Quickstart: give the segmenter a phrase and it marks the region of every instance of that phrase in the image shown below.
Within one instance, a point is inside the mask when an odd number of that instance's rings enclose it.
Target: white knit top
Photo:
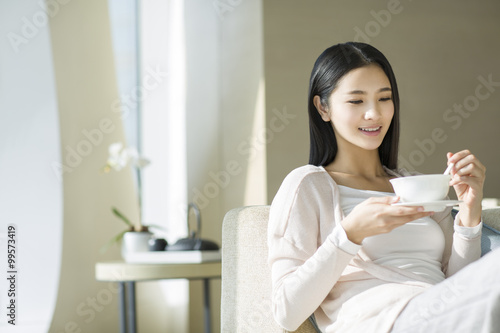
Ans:
[[[389,233],[365,238],[362,243],[365,252],[372,261],[377,264],[400,268],[422,276],[433,283],[438,283],[445,279],[445,276],[441,269],[441,264],[445,243],[443,231],[433,219],[429,217],[425,217],[408,223],[391,231]],[[349,214],[356,205],[371,197],[395,196],[393,193],[362,190],[352,188],[339,185],[340,195],[340,204],[345,216]],[[352,246],[357,248],[355,253],[362,247],[352,242]]]
[[[384,236],[367,239],[359,246],[349,241],[340,223],[354,205],[349,199],[356,196],[341,194],[342,189],[333,180],[323,167],[307,165],[292,171],[283,182],[271,205],[268,230],[269,262],[272,273],[272,307],[275,320],[284,328],[293,331],[313,313],[323,332],[389,332],[395,320],[410,299],[438,281],[455,273],[469,263],[479,258],[481,253],[480,244],[481,227],[467,228],[458,226],[458,214],[453,224],[449,209],[435,214],[432,218],[413,222],[407,227]],[[396,177],[409,175],[403,171],[396,172],[385,170]],[[365,192],[369,196],[377,194]]]

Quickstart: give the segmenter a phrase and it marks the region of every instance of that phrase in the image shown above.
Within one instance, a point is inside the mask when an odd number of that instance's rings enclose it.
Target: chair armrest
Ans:
[[[482,254],[483,255],[487,253],[496,248],[500,248],[500,207],[495,208],[483,209],[482,215],[483,225],[481,244]]]

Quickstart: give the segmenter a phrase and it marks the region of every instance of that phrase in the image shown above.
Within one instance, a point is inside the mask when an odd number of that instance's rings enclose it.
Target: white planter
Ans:
[[[122,246],[121,250],[123,259],[127,262],[127,255],[140,252],[149,252],[149,241],[152,237],[153,234],[150,232],[139,232],[129,231],[131,232],[126,232],[123,236],[122,242]]]

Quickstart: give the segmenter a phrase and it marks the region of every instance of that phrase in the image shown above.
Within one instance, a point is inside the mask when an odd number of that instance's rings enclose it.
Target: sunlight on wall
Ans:
[[[261,78],[256,99],[252,132],[252,138],[254,142],[250,145],[255,148],[249,158],[248,163],[248,167],[246,177],[246,181],[244,201],[244,205],[262,205],[267,203],[267,199],[266,154],[266,144],[273,139],[272,138],[273,132],[266,130],[265,117],[265,86],[264,79]]]

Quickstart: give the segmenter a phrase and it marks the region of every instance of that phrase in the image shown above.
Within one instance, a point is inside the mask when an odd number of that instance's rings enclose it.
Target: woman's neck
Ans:
[[[385,171],[379,158],[378,151],[371,152],[363,151],[367,153],[357,154],[338,154],[332,163],[325,167],[326,170],[337,184],[363,190],[370,190],[384,192],[393,192],[393,188],[389,181],[390,177]]]
[[[379,155],[377,150],[369,151],[365,151],[349,152],[344,150],[343,152],[339,151],[334,161],[325,167],[326,170],[332,172],[348,174],[354,176],[358,176],[366,179],[370,179],[387,176],[380,160]]]

